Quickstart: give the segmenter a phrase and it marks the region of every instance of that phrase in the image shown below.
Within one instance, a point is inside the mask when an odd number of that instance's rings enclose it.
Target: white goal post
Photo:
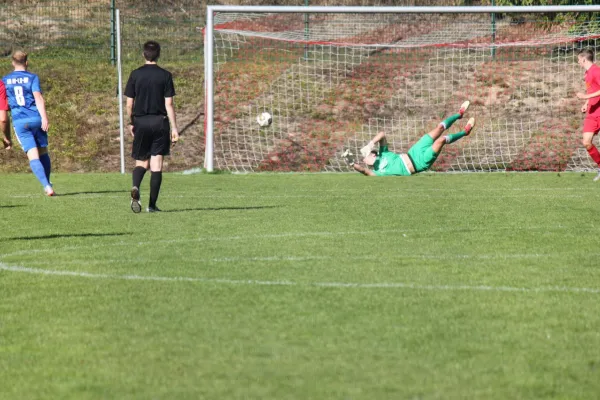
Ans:
[[[577,64],[577,53],[585,47],[600,52],[600,21],[589,13],[600,13],[600,5],[580,6],[370,7],[280,6],[208,6],[205,34],[205,170],[256,171],[349,171],[340,154],[346,148],[356,153],[376,132],[385,131],[392,151],[405,152],[415,141],[466,100],[471,100],[470,115],[478,118],[475,134],[446,148],[435,166],[435,171],[565,171],[587,171],[595,168],[581,144],[582,114],[580,110],[583,102],[575,97],[576,92],[585,92],[584,71]],[[272,124],[260,126],[256,119],[263,111],[272,114]],[[460,130],[460,120],[453,129]]]

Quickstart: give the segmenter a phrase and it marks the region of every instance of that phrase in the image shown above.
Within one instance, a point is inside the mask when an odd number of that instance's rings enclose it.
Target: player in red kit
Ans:
[[[12,143],[10,135],[10,129],[8,115],[9,108],[7,98],[5,87],[2,81],[0,79],[0,129],[3,135],[2,139],[3,141],[4,148],[8,150],[12,148]]]
[[[594,62],[594,52],[589,49],[584,49],[578,53],[578,64],[586,70],[585,75],[586,93],[577,93],[577,97],[586,101],[581,110],[582,113],[586,113],[583,129],[583,144],[591,157],[599,167],[599,171],[593,181],[600,181],[600,153],[592,141],[594,136],[600,131],[600,68]]]

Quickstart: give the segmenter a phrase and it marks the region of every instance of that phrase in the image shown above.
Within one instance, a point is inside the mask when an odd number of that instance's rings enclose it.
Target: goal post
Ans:
[[[474,134],[446,148],[434,166],[436,171],[504,171],[508,170],[585,171],[595,168],[581,144],[582,114],[580,110],[583,102],[575,97],[576,92],[585,92],[584,71],[577,64],[577,53],[585,47],[600,52],[600,22],[593,13],[600,13],[600,5],[574,6],[379,7],[263,6],[208,6],[205,34],[205,168],[234,171],[350,171],[340,155],[345,148],[355,153],[379,131],[386,132],[391,151],[404,152],[465,100],[472,102],[469,114],[478,120]],[[272,125],[260,126],[255,118],[263,112],[272,114]],[[451,133],[461,129],[460,121],[452,128]]]

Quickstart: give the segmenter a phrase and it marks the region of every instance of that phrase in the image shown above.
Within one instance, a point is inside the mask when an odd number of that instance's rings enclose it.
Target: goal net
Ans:
[[[346,12],[353,7],[304,7],[302,12],[273,12],[280,7],[209,7],[210,20],[204,36],[213,43],[206,47],[207,79],[212,79],[207,91],[207,169],[239,171],[349,171],[341,155],[345,148],[356,154],[377,132],[385,131],[391,151],[405,152],[424,134],[433,129],[444,117],[456,112],[463,100],[471,100],[468,116],[476,117],[476,127],[470,137],[445,147],[432,171],[584,171],[597,168],[581,144],[584,102],[576,97],[576,92],[585,92],[584,71],[576,62],[580,49],[600,50],[600,23],[590,11],[600,11],[600,6],[561,7],[517,7],[487,7],[497,12],[466,12],[484,7],[443,8],[441,13],[400,7],[370,12]],[[264,112],[272,114],[272,123],[264,128],[257,123],[257,116]],[[462,129],[463,121],[458,121],[448,132],[453,133]]]

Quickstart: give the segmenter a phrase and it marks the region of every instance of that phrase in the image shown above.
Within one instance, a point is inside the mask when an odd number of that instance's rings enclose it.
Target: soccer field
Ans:
[[[592,182],[593,174],[534,174],[431,174],[404,178],[370,179],[357,174],[207,175],[166,174],[158,204],[165,212],[134,214],[129,210],[130,175],[107,174],[57,174],[52,178],[59,196],[47,199],[31,174],[3,175],[0,196],[0,383],[0,399],[486,399],[595,399],[600,392],[600,265],[599,232],[600,186]],[[147,178],[142,189],[143,206],[147,205]]]

